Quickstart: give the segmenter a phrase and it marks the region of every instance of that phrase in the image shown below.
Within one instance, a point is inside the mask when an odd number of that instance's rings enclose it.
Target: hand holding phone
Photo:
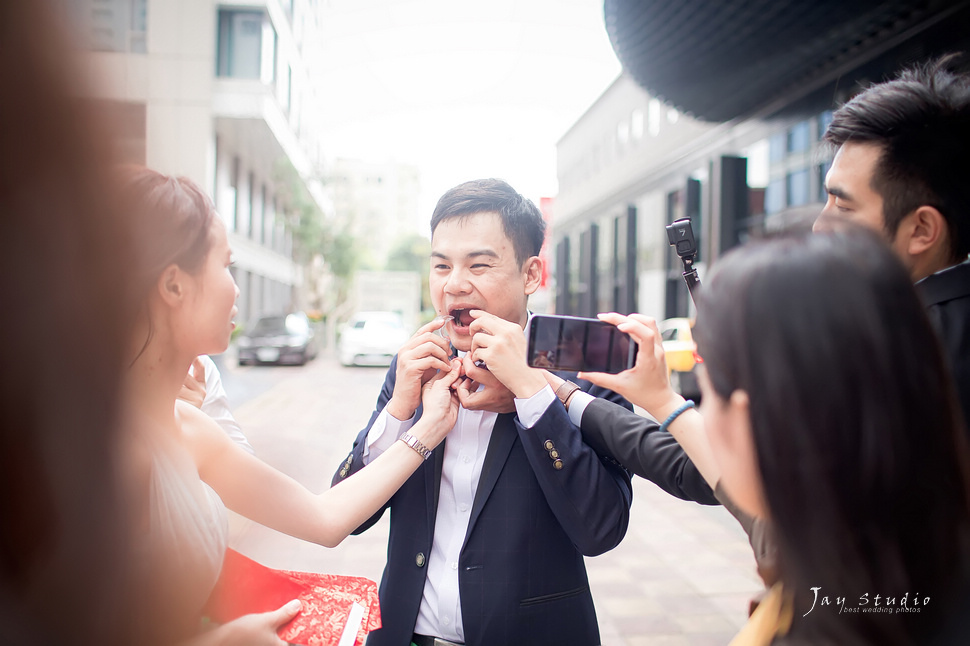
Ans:
[[[660,331],[654,319],[644,315],[636,313],[626,316],[615,313],[599,315],[606,321],[629,333],[638,345],[634,367],[619,374],[605,374],[586,371],[579,376],[599,386],[617,392],[629,401],[643,408],[656,419],[664,420],[670,412],[683,403],[684,399],[671,388]]]
[[[530,320],[527,332],[528,343],[527,362],[530,367],[542,368],[550,370],[600,372],[615,374],[630,368],[634,365],[638,347],[628,334],[623,333],[610,323],[595,319],[556,315],[534,314]]]
[[[526,341],[521,324],[509,321],[487,312],[473,309],[470,313],[473,320],[468,329],[471,334],[471,347],[465,359],[473,362],[482,361],[483,365],[466,366],[466,372],[473,376],[478,373],[485,384],[485,377],[482,372],[492,375],[517,398],[528,399],[546,385],[545,377],[538,371],[525,369]]]

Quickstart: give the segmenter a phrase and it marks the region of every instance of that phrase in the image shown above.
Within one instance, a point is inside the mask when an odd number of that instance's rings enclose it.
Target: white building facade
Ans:
[[[184,175],[199,183],[212,197],[228,228],[235,261],[234,274],[240,288],[239,321],[244,325],[259,315],[292,311],[300,307],[301,268],[293,259],[293,241],[285,222],[278,186],[281,170],[293,168],[321,208],[326,204],[319,180],[322,158],[317,121],[319,94],[314,84],[311,66],[318,40],[320,16],[317,0],[242,0],[230,4],[213,0],[72,0],[78,19],[86,22],[94,75],[99,84],[98,96],[121,130],[121,156],[165,173]]]

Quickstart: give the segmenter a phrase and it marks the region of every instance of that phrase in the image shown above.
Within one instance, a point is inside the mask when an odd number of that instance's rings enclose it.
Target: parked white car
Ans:
[[[404,325],[402,318],[398,313],[385,311],[364,311],[356,314],[342,327],[338,344],[338,354],[341,364],[346,366],[357,365],[389,365],[393,357],[410,336]]]

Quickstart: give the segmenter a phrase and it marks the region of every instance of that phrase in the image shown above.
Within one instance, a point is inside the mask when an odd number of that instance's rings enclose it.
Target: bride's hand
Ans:
[[[264,613],[245,615],[224,625],[233,629],[231,634],[227,635],[226,644],[237,644],[249,646],[285,646],[286,642],[278,637],[277,631],[283,626],[298,615],[302,606],[300,600],[293,600],[277,610]]]
[[[294,599],[277,610],[255,614],[248,614],[226,623],[183,644],[180,646],[286,646],[286,642],[278,637],[277,631],[298,615],[302,607],[301,601]]]
[[[461,360],[456,358],[451,361],[451,368],[449,372],[439,371],[437,375],[426,383],[422,389],[423,412],[418,424],[427,428],[421,430],[419,438],[428,448],[434,448],[454,426],[457,420],[459,400],[454,387],[461,374]]]

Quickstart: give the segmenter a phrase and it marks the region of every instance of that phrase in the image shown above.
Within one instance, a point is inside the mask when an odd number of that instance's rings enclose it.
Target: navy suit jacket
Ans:
[[[459,585],[465,641],[471,646],[524,643],[536,646],[570,644],[579,646],[600,644],[599,633],[583,557],[601,554],[618,545],[627,531],[632,494],[631,477],[613,458],[600,456],[584,442],[579,429],[571,423],[562,404],[556,399],[532,428],[524,429],[514,413],[498,414],[490,439],[459,562]],[[426,575],[426,561],[431,552],[443,458],[443,443],[376,515],[354,532],[359,533],[374,525],[387,508],[391,510],[388,558],[380,586],[382,628],[368,636],[368,646],[408,646],[422,599]],[[334,484],[363,467],[362,455],[367,433],[393,393],[397,358],[391,363],[372,418],[356,439],[353,449],[334,477]],[[618,394],[578,381],[585,391],[630,407]],[[556,451],[561,464],[557,469],[551,451]]]

